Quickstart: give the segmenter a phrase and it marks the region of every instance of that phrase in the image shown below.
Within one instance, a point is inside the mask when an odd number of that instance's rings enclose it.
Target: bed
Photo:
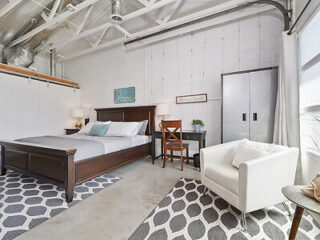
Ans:
[[[113,141],[114,147],[109,151],[105,150],[105,152],[92,157],[87,157],[83,155],[75,159],[75,155],[78,150],[74,148],[52,147],[57,145],[46,146],[35,143],[24,142],[22,138],[20,141],[4,141],[0,140],[1,150],[1,175],[5,175],[7,169],[40,179],[64,188],[67,202],[71,202],[73,198],[74,187],[80,184],[117,168],[131,162],[145,157],[151,154],[151,142],[146,140],[146,138],[141,138],[137,139],[126,140],[135,142],[131,144],[123,144],[123,146],[115,146],[122,143],[120,139]],[[127,122],[148,120],[146,135],[149,137],[155,128],[155,110],[156,106],[142,106],[140,107],[106,108],[100,109],[96,109],[98,121],[118,121]],[[107,150],[108,141],[100,140]],[[85,139],[80,135],[76,135],[71,138]],[[95,146],[87,146],[89,150]],[[112,149],[117,149],[115,152]]]

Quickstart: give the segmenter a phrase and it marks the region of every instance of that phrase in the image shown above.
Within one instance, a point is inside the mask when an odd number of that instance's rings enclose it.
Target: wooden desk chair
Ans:
[[[187,164],[189,164],[189,144],[182,143],[182,121],[180,120],[174,120],[168,121],[162,120],[161,123],[163,139],[164,147],[164,155],[163,168],[165,168],[167,159],[167,150],[170,150],[171,160],[172,162],[174,157],[173,155],[173,151],[181,151],[181,156],[177,159],[181,159],[181,171],[183,171],[183,161],[184,163],[183,154],[183,150],[186,149],[186,154]],[[174,134],[180,130],[180,134],[178,134],[178,137]],[[174,129],[172,130],[169,129]]]

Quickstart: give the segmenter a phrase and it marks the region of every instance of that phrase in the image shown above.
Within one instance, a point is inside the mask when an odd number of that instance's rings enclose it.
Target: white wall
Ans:
[[[183,129],[192,129],[191,120],[195,118],[203,119],[207,133],[207,145],[220,144],[220,135],[221,125],[220,121],[221,95],[221,73],[237,71],[278,65],[278,46],[283,26],[281,14],[271,12],[205,30],[157,43],[135,50],[127,50],[123,47],[105,50],[66,63],[65,73],[68,78],[77,79],[82,86],[81,101],[82,106],[99,107],[109,107],[122,106],[113,104],[113,92],[115,88],[136,86],[136,103],[131,105],[142,105],[157,104],[165,102],[170,104],[172,114],[170,118],[183,119]],[[209,101],[205,103],[175,105],[175,96],[208,92]],[[90,117],[95,118],[95,113],[92,109]],[[193,151],[198,151],[194,145]]]
[[[53,135],[64,134],[64,128],[72,127],[74,122],[71,116],[72,109],[79,106],[80,102],[80,93],[78,89],[75,93],[72,88],[50,84],[49,87],[45,83],[11,75],[0,73],[0,111],[1,115],[0,122],[0,138],[5,139],[13,139],[25,137],[49,134]]]

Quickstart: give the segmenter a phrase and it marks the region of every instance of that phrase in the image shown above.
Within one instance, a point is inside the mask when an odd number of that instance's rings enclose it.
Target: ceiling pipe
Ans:
[[[4,45],[2,44],[0,44],[0,63],[2,63],[4,58]]]
[[[49,53],[50,61],[50,75],[52,76],[56,76],[56,49],[52,49],[52,51],[51,49]]]
[[[122,14],[122,4],[123,6],[122,0],[111,0],[111,12],[110,19],[113,23],[118,24],[122,23],[123,19]]]
[[[290,29],[287,34],[287,35],[291,35],[293,30],[300,19],[311,2],[311,0],[309,0],[306,4],[305,6],[298,17],[297,17],[296,21],[295,21]]]
[[[126,45],[146,39],[152,37],[169,32],[175,30],[194,24],[214,18],[237,11],[250,7],[254,5],[271,5],[277,8],[281,12],[283,16],[284,26],[284,31],[285,31],[289,30],[290,24],[290,18],[287,10],[283,5],[278,2],[271,0],[258,0],[256,1],[250,2],[242,4],[236,7],[231,8],[214,14],[204,17],[190,21],[173,27],[150,34],[131,40],[125,42],[124,44]]]

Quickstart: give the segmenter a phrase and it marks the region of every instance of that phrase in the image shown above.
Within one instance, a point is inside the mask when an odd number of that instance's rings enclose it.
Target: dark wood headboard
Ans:
[[[151,134],[155,129],[155,112],[156,106],[139,106],[137,107],[131,107],[109,108],[105,108],[95,109],[97,112],[97,120],[100,121],[122,121],[127,122],[138,121],[149,120],[146,132],[146,135],[151,135]]]

